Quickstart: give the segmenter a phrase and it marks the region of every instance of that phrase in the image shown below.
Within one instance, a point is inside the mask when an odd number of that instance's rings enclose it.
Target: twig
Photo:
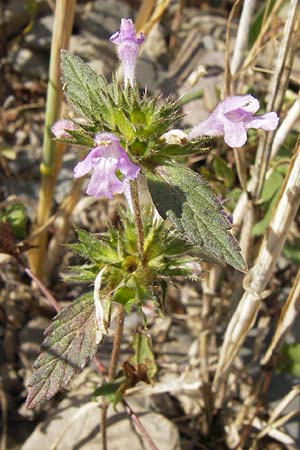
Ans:
[[[100,418],[101,424],[101,449],[103,450],[107,450],[107,413],[108,407],[109,405],[103,401],[103,403],[101,407],[101,414]]]
[[[50,292],[38,277],[34,274],[32,272],[29,268],[25,268],[25,271],[30,278],[35,282],[40,290],[45,296],[51,305],[52,305],[56,312],[60,312],[62,309],[61,305],[60,305]]]
[[[296,151],[291,164],[290,169],[283,186],[269,227],[261,245],[259,253],[255,264],[244,280],[244,286],[245,292],[227,328],[221,350],[217,369],[214,382],[214,388],[216,389],[221,377],[227,372],[240,348],[245,338],[255,321],[257,314],[266,295],[265,289],[270,279],[275,264],[280,254],[287,237],[290,226],[294,218],[300,203],[300,144],[298,140],[296,147]]]
[[[126,412],[141,432],[147,442],[152,450],[158,450],[158,449],[150,436],[147,431],[138,417],[134,412],[131,407],[125,399],[123,399],[122,402]]]

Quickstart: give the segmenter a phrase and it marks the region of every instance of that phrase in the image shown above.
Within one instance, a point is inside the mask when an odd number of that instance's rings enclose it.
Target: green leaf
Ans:
[[[136,333],[132,345],[134,351],[134,355],[128,360],[135,368],[138,374],[143,373],[147,374],[148,382],[152,383],[153,379],[157,372],[157,367],[152,349],[151,341],[149,336],[140,333]]]
[[[107,243],[100,239],[99,239],[93,234],[77,228],[76,231],[79,239],[79,243],[71,244],[70,243],[69,247],[81,255],[88,258],[92,261],[97,263],[101,262],[106,263],[115,263],[120,260],[119,256],[114,248]]]
[[[275,3],[275,0],[270,0],[270,2],[263,2],[261,6],[258,10],[254,17],[253,21],[250,28],[249,37],[249,48],[251,48],[256,40],[260,32],[262,26],[263,20],[263,18],[267,19],[267,18],[271,12]],[[268,9],[266,12],[266,8],[268,4]]]
[[[15,203],[15,204],[8,206],[5,210],[0,216],[0,221],[7,221],[11,226],[12,231],[14,236],[23,240],[26,236],[26,230],[27,220],[25,208],[23,204],[19,203]]]
[[[231,225],[220,203],[214,195],[206,180],[192,170],[173,164],[156,167],[156,173],[148,173],[148,184],[153,201],[160,215],[164,218],[168,218],[174,227],[178,235],[200,251],[205,259],[212,260],[221,264],[227,263],[241,271],[247,270],[246,264],[241,254],[238,243],[229,232]]]
[[[84,295],[76,300],[69,306],[63,310],[55,317],[53,322],[46,331],[46,337],[42,345],[42,353],[35,362],[33,367],[34,371],[29,383],[30,389],[27,399],[27,407],[32,408],[41,402],[52,397],[62,388],[66,388],[70,380],[74,374],[80,372],[93,357],[97,349],[96,338],[96,330],[97,332],[93,295],[89,293]]]
[[[130,303],[134,301],[135,299],[135,289],[127,286],[123,286],[119,288],[118,288],[114,296],[114,301],[123,305],[126,306],[128,302]]]
[[[300,239],[298,238],[299,239],[294,239],[290,242],[286,242],[285,247],[284,245],[283,252],[284,256],[288,258],[297,264],[300,264]]]
[[[274,169],[271,174],[264,184],[262,189],[261,198],[263,203],[262,207],[264,211],[264,215],[262,219],[253,226],[252,233],[253,236],[259,236],[263,234],[269,225],[273,212],[275,204],[276,204],[284,178],[283,174]]]
[[[284,177],[279,171],[275,170],[274,169],[268,179],[264,183],[262,191],[261,196],[262,201],[265,202],[270,201],[272,198],[278,191],[281,187],[283,183]]]
[[[293,376],[300,377],[300,343],[284,343],[281,352],[278,363],[277,368],[280,372],[286,372]]]
[[[232,169],[228,166],[228,164],[225,160],[218,156],[214,156],[213,161],[213,167],[216,177],[221,180],[224,181],[226,187],[230,187],[233,185],[235,178],[235,174]]]
[[[279,194],[279,189],[271,201],[268,204],[268,205],[267,209],[263,218],[255,224],[252,230],[251,234],[254,236],[259,236],[263,234],[267,228],[269,226],[276,202]]]
[[[64,89],[67,97],[72,106],[81,114],[93,122],[98,121],[104,116],[113,122],[113,113],[110,109],[110,105],[107,101],[105,94],[108,88],[108,84],[104,77],[98,74],[87,64],[80,58],[65,50],[62,50],[61,57],[62,79],[64,83]]]
[[[126,381],[126,376],[122,376],[110,382],[105,383],[100,387],[95,390],[92,398],[96,400],[98,396],[103,396],[108,403],[112,403],[114,407],[115,406],[116,406],[118,402],[122,399],[123,395],[122,387],[124,382]]]

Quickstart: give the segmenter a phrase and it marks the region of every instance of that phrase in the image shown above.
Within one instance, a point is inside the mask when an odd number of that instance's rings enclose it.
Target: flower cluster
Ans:
[[[231,147],[241,147],[247,142],[247,129],[252,128],[260,128],[267,131],[274,130],[278,124],[278,116],[274,111],[261,115],[253,116],[260,108],[258,100],[250,95],[230,96],[220,103],[205,121],[197,125],[187,134],[180,130],[172,130],[161,136],[161,141],[171,145],[184,145],[195,138],[201,136],[224,136],[225,142]],[[94,139],[95,146],[82,161],[77,164],[74,170],[74,176],[77,178],[92,172],[91,178],[87,187],[86,193],[98,198],[104,196],[110,199],[116,193],[124,193],[131,205],[130,196],[129,181],[135,179],[140,171],[139,167],[131,162],[126,152],[121,146],[119,138],[111,133],[97,133]],[[111,36],[110,41],[116,44],[122,66],[125,84],[129,83],[133,86],[135,75],[136,60],[139,48],[144,39],[143,34],[137,35],[133,23],[130,19],[121,19],[120,30]],[[75,123],[63,119],[55,123],[51,129],[56,138],[70,138],[68,131],[76,129]]]
[[[120,145],[120,141],[116,136],[111,133],[97,133],[94,140],[96,147],[91,150],[84,159],[75,166],[74,171],[75,178],[81,177],[92,171],[92,175],[86,190],[86,194],[99,198],[103,196],[111,199],[115,193],[122,194],[126,188],[126,184],[131,180],[135,179],[140,171],[139,167],[131,162],[125,151]]]

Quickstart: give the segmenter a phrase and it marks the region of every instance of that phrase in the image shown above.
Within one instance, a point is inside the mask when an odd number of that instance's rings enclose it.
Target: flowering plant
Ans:
[[[137,36],[131,19],[122,19],[120,30],[109,39],[117,46],[123,70],[124,83],[114,80],[110,83],[79,58],[66,51],[62,51],[62,68],[65,93],[69,103],[84,120],[62,120],[53,125],[52,132],[57,139],[87,148],[86,156],[74,167],[74,177],[90,176],[86,191],[87,195],[111,199],[116,194],[125,194],[130,207],[126,214],[120,207],[121,224],[118,229],[110,228],[99,237],[77,229],[79,241],[71,247],[86,259],[86,265],[73,268],[74,279],[93,283],[93,290],[77,300],[59,314],[48,329],[42,353],[35,364],[27,404],[32,407],[44,399],[52,397],[61,387],[65,387],[75,372],[83,368],[95,354],[98,345],[109,331],[111,310],[114,304],[118,306],[119,318],[135,308],[146,323],[151,314],[164,311],[164,300],[168,281],[177,276],[185,276],[197,279],[200,260],[229,265],[243,273],[248,270],[237,242],[230,232],[232,224],[220,201],[205,178],[182,164],[182,157],[190,154],[206,155],[210,152],[212,142],[208,137],[224,135],[226,144],[233,147],[241,147],[246,141],[248,127],[272,130],[277,126],[278,118],[273,112],[258,116],[253,115],[259,108],[258,100],[249,95],[230,97],[221,102],[206,121],[193,128],[189,133],[171,128],[175,126],[182,116],[179,101],[172,99],[164,99],[157,95],[141,94],[135,80],[135,66],[139,48],[145,37]],[[123,367],[121,375],[114,384],[114,404],[121,400],[126,389],[139,381],[153,382],[156,368],[148,335],[138,335],[133,342],[143,341],[144,355],[141,360],[137,357],[127,362],[133,367],[131,373]],[[139,189],[143,177],[146,181],[152,202],[142,206]],[[96,394],[103,395],[101,387]],[[113,382],[115,372],[108,381]]]

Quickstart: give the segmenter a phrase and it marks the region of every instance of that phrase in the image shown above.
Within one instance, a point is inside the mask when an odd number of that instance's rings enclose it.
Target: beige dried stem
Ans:
[[[160,19],[169,5],[170,1],[171,0],[158,0],[156,4],[155,8],[151,16],[147,21],[147,22],[142,25],[141,31],[145,33],[146,34],[148,34],[156,23],[158,23]]]
[[[46,114],[44,132],[43,153],[41,167],[41,173],[42,179],[37,210],[36,228],[42,228],[49,218],[51,213],[53,198],[53,192],[56,180],[56,177],[60,167],[65,145],[60,143],[54,143],[51,137],[49,127],[59,118],[62,100],[62,92],[60,84],[60,50],[63,48],[68,48],[69,41],[72,29],[74,16],[75,0],[59,0],[56,2],[51,49],[48,86],[47,93]],[[47,228],[40,233],[34,243],[35,247],[28,255],[30,267],[35,274],[43,278],[44,272],[44,265],[47,243]]]
[[[257,439],[260,439],[267,435],[270,431],[282,426],[294,417],[300,414],[298,410],[293,410],[288,413],[284,416],[281,416],[281,414],[294,399],[299,396],[300,392],[300,386],[296,384],[292,389],[287,395],[283,397],[279,403],[275,408],[271,414],[269,419],[266,425],[262,431],[258,434]]]
[[[300,311],[300,269],[299,269],[290,292],[288,298],[283,307],[278,321],[274,335],[267,351],[261,362],[262,365],[268,365],[271,360],[277,355],[281,344],[284,338],[291,327],[295,321]]]
[[[241,65],[247,48],[250,28],[256,0],[250,0],[244,1],[237,34],[232,60],[230,64],[230,33],[231,23],[237,7],[239,4],[240,0],[236,0],[231,11],[227,22],[226,37],[225,68],[225,95],[228,96],[234,92],[236,87],[233,82],[233,77]],[[244,154],[234,148],[234,153],[239,180],[244,192],[247,188],[247,175]]]
[[[284,142],[286,138],[296,122],[300,117],[300,91],[296,100],[288,112],[275,134],[271,150],[271,159],[273,159],[277,154],[281,146]]]
[[[280,112],[289,78],[296,47],[298,43],[299,36],[300,4],[299,0],[291,0],[285,25],[282,39],[272,78],[269,87],[267,111],[273,111]],[[270,132],[262,136],[259,142],[250,190],[254,198],[258,199],[264,182],[270,158],[273,139],[275,132]]]
[[[240,77],[243,72],[248,69],[261,51],[264,48],[265,44],[266,37],[278,12],[286,0],[277,0],[268,16],[264,15],[262,26],[256,39],[253,45],[239,70],[233,75],[233,79]],[[269,11],[269,7],[267,4],[265,12]]]
[[[144,27],[148,21],[150,17],[155,6],[156,0],[143,0],[138,11],[135,21],[135,24],[137,32],[140,32],[144,30]]]
[[[300,145],[298,140],[293,158],[270,223],[260,248],[258,256],[254,265],[244,280],[244,294],[228,325],[221,350],[214,382],[214,389],[216,390],[221,377],[227,372],[244,341],[249,331],[254,324],[257,314],[260,309],[263,300],[267,295],[265,290],[272,275],[274,266],[280,254],[287,237],[288,231],[298,209],[300,202]]]

